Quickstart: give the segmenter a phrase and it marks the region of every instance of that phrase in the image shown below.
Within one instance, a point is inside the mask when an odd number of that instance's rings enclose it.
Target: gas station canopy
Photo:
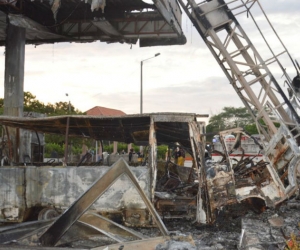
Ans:
[[[136,44],[138,39],[141,47],[148,46],[186,44],[186,39],[182,31],[181,24],[182,13],[177,1],[157,0],[150,4],[140,0],[50,0],[0,0],[0,46],[5,45],[6,37],[6,31],[8,22],[12,25],[26,29],[26,44],[41,44],[61,42],[87,42],[100,41],[110,43],[118,42],[121,43]]]

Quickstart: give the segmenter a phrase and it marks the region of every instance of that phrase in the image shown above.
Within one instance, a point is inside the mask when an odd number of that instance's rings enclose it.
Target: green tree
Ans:
[[[44,113],[45,107],[44,103],[43,103],[36,99],[36,96],[29,92],[24,92],[24,111],[31,112],[33,112]]]
[[[255,124],[250,113],[249,112],[245,107],[233,108],[235,107],[224,107],[220,113],[211,117],[209,121],[209,123],[206,127],[206,131],[207,133],[211,133],[211,135],[207,137],[208,141],[212,139],[213,133],[216,133],[220,131],[229,129],[237,127],[242,127],[248,132],[252,134],[258,133],[257,132],[256,126]]]
[[[36,96],[34,95],[30,92],[24,92],[24,111],[41,113],[50,116],[62,115],[73,114],[82,114],[84,113],[80,111],[74,107],[71,103],[67,102],[57,102],[53,104],[49,103],[45,104],[36,99]],[[1,107],[1,98],[0,100],[0,109]]]
[[[67,102],[57,102],[53,104],[49,103],[45,104],[37,99],[35,95],[30,92],[24,91],[24,112],[35,112],[48,115],[46,116],[52,116],[72,114],[84,114],[74,107],[71,103]],[[56,151],[62,157],[64,150],[64,145],[65,137],[64,135],[60,135],[46,134],[45,137],[46,145],[45,150],[46,156],[50,155],[52,151]],[[75,153],[81,151],[82,143],[82,138],[77,138],[73,137],[68,140],[72,143],[72,152]],[[0,98],[0,114],[3,114],[4,104],[4,98]],[[86,143],[90,148],[92,144],[92,140],[88,140]]]

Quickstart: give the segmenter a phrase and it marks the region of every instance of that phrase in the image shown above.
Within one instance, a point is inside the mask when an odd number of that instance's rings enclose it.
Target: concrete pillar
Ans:
[[[127,153],[129,153],[131,148],[132,148],[132,143],[131,143],[127,145]]]
[[[117,152],[118,142],[114,141],[113,144],[113,154],[116,154]]]
[[[97,160],[98,162],[101,158],[102,159],[103,150],[102,147],[102,143],[99,143],[98,156]]]
[[[7,29],[6,45],[5,56],[5,72],[4,95],[4,115],[23,117],[24,83],[24,72],[25,50],[25,39],[26,29],[18,27],[8,24]],[[23,138],[24,132],[18,129],[9,128],[9,135],[12,143],[13,161],[16,162],[23,162],[25,154],[31,155],[30,148],[30,143],[27,143]]]

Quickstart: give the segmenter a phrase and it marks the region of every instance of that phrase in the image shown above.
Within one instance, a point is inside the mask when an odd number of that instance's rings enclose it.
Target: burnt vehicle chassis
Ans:
[[[55,245],[70,227],[77,221],[92,225],[95,221],[108,219],[110,224],[114,221],[130,227],[147,227],[158,226],[164,236],[168,233],[161,220],[171,218],[186,218],[198,223],[214,223],[217,212],[224,207],[254,198],[264,201],[267,206],[276,206],[293,194],[297,188],[296,169],[294,163],[299,157],[291,152],[295,140],[289,140],[289,131],[280,126],[280,138],[274,137],[273,141],[267,145],[258,145],[259,150],[264,150],[264,160],[255,164],[248,158],[243,158],[235,163],[229,159],[230,152],[241,149],[240,135],[245,134],[241,128],[220,132],[220,140],[230,133],[237,133],[237,138],[232,148],[228,149],[224,141],[224,159],[215,163],[205,157],[205,123],[197,121],[201,115],[176,113],[156,113],[154,114],[132,115],[116,117],[65,116],[33,119],[29,118],[0,117],[0,123],[5,126],[14,127],[45,133],[62,134],[68,131],[67,136],[79,136],[83,134],[97,140],[111,140],[147,146],[147,161],[139,166],[130,166],[122,157],[112,166],[27,166],[0,167],[1,222],[24,222],[36,211],[40,220],[47,220],[57,217],[55,221],[40,238],[41,243],[48,246]],[[181,145],[193,158],[193,167],[182,167],[169,160],[161,162],[157,161],[157,147],[160,143],[171,147]],[[272,159],[273,144],[284,152],[281,158]],[[85,215],[88,209],[94,215]]]
[[[81,136],[88,137],[98,140],[105,140],[132,143],[143,146],[146,150],[146,162],[132,164],[128,162],[128,155],[111,155],[110,160],[99,166],[79,164],[75,166],[57,166],[51,163],[18,163],[8,167],[3,165],[0,169],[1,182],[0,193],[2,200],[0,222],[21,222],[33,217],[33,212],[39,219],[49,219],[63,212],[75,202],[77,198],[95,183],[97,179],[104,175],[119,158],[125,159],[126,163],[137,178],[139,183],[148,199],[155,205],[160,215],[164,217],[184,217],[195,218],[197,213],[197,199],[199,175],[196,167],[180,167],[170,161],[157,161],[157,145],[165,144],[172,148],[175,144],[179,144],[183,147],[192,155],[201,155],[203,150],[203,135],[205,131],[205,123],[197,121],[202,115],[180,113],[160,113],[156,114],[130,115],[119,117],[67,116],[40,118],[30,118],[0,117],[0,124],[8,127],[20,129],[20,133],[25,130],[30,130],[42,133],[61,134],[68,136]],[[100,214],[105,215],[128,226],[153,226],[153,220],[143,201],[129,180],[122,176],[101,197],[93,203],[91,209]],[[11,150],[3,150],[3,152],[11,152]],[[175,196],[175,188],[179,195]],[[196,164],[199,164],[199,156]],[[9,155],[3,157],[10,158]]]

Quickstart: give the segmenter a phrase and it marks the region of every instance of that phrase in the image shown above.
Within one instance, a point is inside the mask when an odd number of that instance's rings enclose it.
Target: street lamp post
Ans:
[[[68,160],[68,143],[69,127],[70,120],[69,115],[67,118],[66,130],[65,139],[65,153],[64,151],[65,163],[64,161],[65,166],[67,166]],[[68,112],[68,116],[69,114],[70,115],[71,108],[70,104],[70,100],[69,99]],[[66,93],[67,98],[68,97],[68,93]]]
[[[160,55],[160,53],[156,53],[154,56],[141,61],[141,73],[140,77],[141,75],[140,84],[141,84],[140,89],[140,114],[144,113],[143,112],[143,62],[158,56]]]
[[[68,107],[68,114],[72,113],[71,112],[71,105],[70,100],[69,98]],[[68,93],[64,94],[68,97],[69,96]]]

